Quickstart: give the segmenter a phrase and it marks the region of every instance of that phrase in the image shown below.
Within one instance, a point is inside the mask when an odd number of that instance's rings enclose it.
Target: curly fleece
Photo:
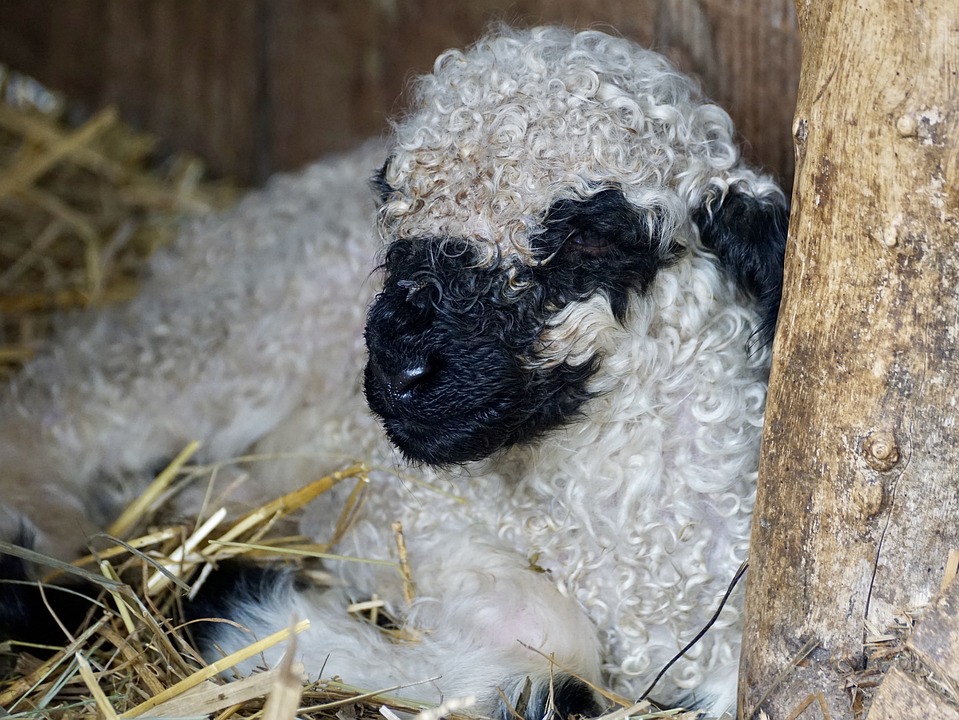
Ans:
[[[299,645],[308,667],[368,688],[433,679],[402,692],[426,699],[476,693],[479,712],[495,712],[499,688],[550,678],[550,654],[559,667],[633,698],[709,618],[747,551],[769,350],[746,348],[762,321],[752,299],[704,246],[692,216],[711,213],[732,192],[785,204],[773,182],[742,164],[727,113],[700,98],[693,84],[656,54],[604,33],[499,28],[467,51],[446,51],[416,86],[412,112],[395,123],[390,140],[273,181],[229,214],[185,229],[173,250],[157,258],[140,297],[124,307],[76,319],[13,384],[0,409],[0,496],[4,505],[36,523],[40,547],[62,553],[141,489],[153,467],[195,438],[204,442],[204,460],[225,460],[245,453],[269,460],[219,467],[218,488],[241,476],[233,498],[242,508],[361,457],[377,466],[352,525],[336,549],[344,555],[396,561],[391,522],[403,522],[417,596],[408,606],[395,568],[347,561],[328,563],[343,587],[303,592],[282,586],[270,597],[241,604],[234,617],[259,634],[287,625],[291,608],[314,623]],[[616,289],[625,300],[615,308],[612,291],[583,294],[555,306],[524,362],[543,371],[596,361],[582,406],[556,426],[477,462],[443,469],[407,465],[386,440],[362,398],[364,311],[375,295],[370,275],[389,245],[429,238],[450,247],[467,240],[477,266],[506,273],[506,297],[521,293],[533,269],[550,261],[539,246],[550,209],[612,190],[620,191],[666,259],[646,283]],[[653,696],[666,702],[694,701],[716,712],[734,707],[741,604],[737,594],[714,628],[657,685]],[[399,644],[344,612],[345,603],[375,594],[419,641]],[[302,528],[320,541],[332,537],[348,488],[339,488],[310,507]],[[224,629],[216,643],[226,652],[250,640],[246,633]],[[378,208],[367,197],[366,179],[377,166]],[[179,501],[194,512],[204,489]]]

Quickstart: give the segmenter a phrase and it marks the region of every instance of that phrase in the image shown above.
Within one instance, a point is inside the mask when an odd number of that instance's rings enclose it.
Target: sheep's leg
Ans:
[[[563,717],[598,712],[597,699],[587,683],[599,681],[599,651],[595,630],[574,602],[561,594],[545,575],[530,568],[520,557],[492,544],[464,541],[425,557],[414,552],[416,599],[398,611],[399,631],[385,631],[361,616],[346,611],[351,601],[365,598],[344,588],[316,588],[287,570],[236,564],[219,570],[190,612],[195,617],[228,617],[245,629],[226,623],[199,624],[200,643],[208,658],[233,651],[288,625],[294,619],[309,619],[311,628],[298,639],[297,652],[311,676],[338,677],[348,684],[372,690],[397,687],[396,694],[426,701],[475,696],[477,703],[470,712],[507,719],[513,717],[513,709],[531,720],[546,717],[551,708]],[[398,572],[381,574],[378,588],[364,588],[366,599],[375,591],[389,599],[401,592],[403,582]],[[284,652],[277,647],[241,669],[247,673],[258,664],[275,665]]]

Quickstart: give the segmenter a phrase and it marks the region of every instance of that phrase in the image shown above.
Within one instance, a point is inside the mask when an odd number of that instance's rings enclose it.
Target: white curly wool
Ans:
[[[551,665],[606,685],[622,696],[636,698],[668,660],[704,626],[746,556],[769,351],[746,349],[759,321],[752,303],[701,244],[690,213],[742,185],[758,197],[779,193],[770,180],[741,165],[728,115],[700,99],[691,83],[656,54],[600,32],[500,29],[468,51],[447,51],[416,85],[414,111],[397,122],[387,150],[380,142],[274,181],[226,215],[185,229],[174,249],[155,259],[141,295],[124,307],[75,318],[13,384],[0,411],[0,498],[39,527],[39,548],[63,554],[141,490],[152,469],[196,438],[211,462],[247,454],[258,458],[218,477],[219,488],[247,473],[232,499],[246,507],[360,458],[376,467],[353,525],[335,548],[342,555],[396,562],[393,522],[402,522],[417,596],[408,607],[396,565],[329,562],[344,587],[278,595],[265,605],[246,604],[235,618],[260,635],[287,625],[292,611],[314,622],[299,644],[309,670],[371,688],[430,680],[400,692],[428,700],[474,693],[478,712],[491,712],[504,684],[549,677]],[[625,322],[619,322],[602,293],[568,304],[553,317],[528,362],[540,368],[580,364],[598,353],[603,362],[588,386],[594,394],[577,417],[542,438],[446,471],[405,465],[365,406],[362,393],[364,315],[373,294],[380,238],[469,238],[485,264],[536,263],[530,242],[556,200],[584,198],[613,185],[676,252],[645,293],[633,292]],[[651,696],[670,703],[692,700],[718,713],[734,707],[742,603],[738,591],[711,630],[658,684]],[[345,604],[376,595],[418,640],[398,643],[346,613]],[[302,528],[320,541],[331,538],[350,487],[341,486],[309,508]],[[390,156],[384,179],[394,189],[375,212],[366,180]],[[249,642],[249,634],[224,630],[218,642],[226,652]],[[204,486],[180,500],[180,511],[196,511]]]
[[[738,177],[756,178],[749,170],[741,166],[730,119],[720,107],[702,103],[691,81],[673,69],[661,55],[600,32],[585,32],[572,36],[555,28],[537,28],[528,33],[503,30],[464,53],[453,49],[437,58],[433,74],[421,78],[415,88],[418,111],[395,126],[394,156],[385,179],[393,186],[408,188],[411,199],[396,199],[383,208],[383,224],[397,237],[424,235],[479,238],[486,241],[490,260],[497,253],[527,252],[529,234],[536,230],[544,209],[558,197],[589,196],[600,183],[613,182],[621,186],[634,206],[647,212],[664,211],[663,238],[684,223],[710,183],[733,183]]]

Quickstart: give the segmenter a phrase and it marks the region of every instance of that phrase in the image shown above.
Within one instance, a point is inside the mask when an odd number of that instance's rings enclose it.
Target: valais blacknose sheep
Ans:
[[[787,209],[775,183],[742,163],[730,119],[659,55],[598,31],[497,29],[470,49],[441,54],[432,73],[416,81],[413,109],[395,123],[390,139],[275,180],[225,216],[187,227],[172,250],[155,257],[141,294],[132,302],[73,321],[11,385],[0,409],[0,495],[3,531],[52,554],[69,555],[112,519],[189,440],[200,440],[205,462],[253,455],[264,459],[219,468],[217,487],[235,486],[232,501],[247,508],[360,458],[375,467],[357,516],[334,552],[389,564],[329,560],[336,583],[321,587],[283,567],[228,564],[209,576],[189,614],[233,619],[236,623],[198,623],[197,638],[210,660],[288,625],[292,615],[312,622],[297,644],[307,670],[370,689],[412,684],[400,693],[427,700],[476,695],[472,712],[505,719],[531,682],[525,717],[597,713],[601,704],[584,679],[635,699],[677,651],[704,627],[746,557],[772,329],[778,307]],[[741,621],[740,587],[713,626],[657,684],[650,695],[661,702],[693,704],[717,713],[734,708]],[[330,539],[350,489],[345,484],[313,503],[301,522],[305,534]],[[400,641],[345,609],[375,594],[414,640]],[[23,608],[24,586],[3,584],[0,619],[10,634],[45,610]],[[402,522],[416,596],[409,602],[397,561],[392,522]],[[196,513],[206,487],[184,491],[170,512]],[[280,647],[242,668],[278,661]],[[23,568],[8,558],[3,571],[15,577]]]

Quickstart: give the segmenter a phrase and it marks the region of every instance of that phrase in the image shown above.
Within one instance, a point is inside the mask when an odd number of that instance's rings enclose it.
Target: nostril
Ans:
[[[411,366],[393,374],[389,382],[390,386],[397,395],[405,394],[424,382],[432,375],[434,371],[432,363],[428,362],[423,363]]]
[[[375,379],[387,392],[389,396],[396,398],[410,392],[418,386],[426,382],[436,374],[437,364],[429,359],[408,365],[398,370],[394,370],[389,363],[385,365],[372,355],[369,360],[370,369]]]

